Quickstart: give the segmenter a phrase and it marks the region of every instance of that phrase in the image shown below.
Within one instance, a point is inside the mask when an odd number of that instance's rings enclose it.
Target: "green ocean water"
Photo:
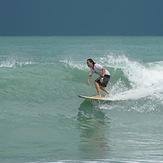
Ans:
[[[68,36],[56,37],[34,37],[0,37],[0,74],[1,78],[0,83],[0,162],[5,163],[21,163],[81,162],[91,162],[95,163],[104,162],[163,162],[163,89],[163,37],[110,37],[94,36],[72,37]],[[92,101],[79,98],[77,94],[88,95],[95,95],[94,80],[98,77],[94,75],[90,86],[86,85],[89,69],[86,64],[86,58],[93,58],[96,62],[101,64],[109,70],[111,74],[111,78],[108,87],[112,101],[108,102]]]

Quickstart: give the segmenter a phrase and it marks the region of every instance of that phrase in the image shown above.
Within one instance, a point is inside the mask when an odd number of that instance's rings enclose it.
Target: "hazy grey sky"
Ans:
[[[0,0],[0,35],[163,35],[163,0]]]

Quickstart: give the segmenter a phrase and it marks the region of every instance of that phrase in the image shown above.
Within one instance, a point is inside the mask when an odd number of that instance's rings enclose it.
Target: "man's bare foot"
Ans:
[[[93,96],[99,98],[103,96],[96,94],[98,95]]]

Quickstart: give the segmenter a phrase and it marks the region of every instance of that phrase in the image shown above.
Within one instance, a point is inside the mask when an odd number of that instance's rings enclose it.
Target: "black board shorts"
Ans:
[[[101,80],[101,77],[99,77],[94,81],[97,82],[100,86],[105,87],[106,87],[109,81],[110,77],[110,75],[104,75],[104,78],[102,84],[100,80]]]

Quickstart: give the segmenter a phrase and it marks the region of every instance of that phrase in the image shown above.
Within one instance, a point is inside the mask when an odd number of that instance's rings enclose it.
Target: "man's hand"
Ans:
[[[101,83],[103,83],[103,78],[104,80],[103,76],[100,80]]]
[[[90,80],[88,80],[87,83],[88,87],[90,84]]]

